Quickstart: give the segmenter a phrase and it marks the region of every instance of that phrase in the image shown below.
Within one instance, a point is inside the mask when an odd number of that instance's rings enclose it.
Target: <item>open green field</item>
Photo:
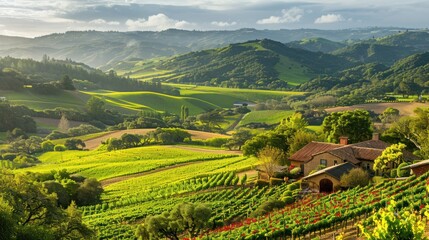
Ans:
[[[279,79],[286,81],[289,85],[296,86],[300,84],[304,83],[310,80],[314,75],[310,73],[310,70],[301,64],[297,62],[293,61],[287,57],[283,56],[280,56],[280,61],[276,64],[275,69],[279,74]]]
[[[176,114],[180,113],[181,108],[182,104],[188,106],[191,115],[203,112],[210,109],[214,109],[220,107],[212,103],[199,99],[191,97],[173,96],[159,93],[149,92],[108,92],[104,93],[94,92],[85,92],[85,93],[96,96],[100,97],[111,104],[115,105],[122,108],[138,111],[143,110],[150,110],[168,112],[176,113]]]
[[[42,163],[34,167],[22,169],[22,171],[43,172],[49,172],[52,170],[57,170],[66,169],[73,173],[78,173],[86,177],[93,177],[100,180],[142,172],[149,171],[158,168],[183,163],[197,161],[203,161],[209,159],[214,159],[223,158],[228,155],[223,155],[212,153],[207,153],[199,151],[194,151],[169,147],[159,146],[151,146],[149,147],[142,147],[108,152],[106,151],[77,151],[55,152],[48,152],[38,156]]]
[[[253,111],[246,114],[241,121],[240,121],[238,126],[242,126],[251,123],[258,123],[275,124],[279,123],[284,119],[292,115],[295,111],[291,110],[263,110],[261,111]]]
[[[63,91],[58,94],[48,95],[36,94],[30,91],[26,90],[21,91],[17,92],[13,91],[6,91],[0,90],[0,96],[3,96],[7,98],[7,100],[13,104],[20,105],[24,105],[28,107],[36,110],[53,109],[58,107],[71,108],[78,110],[83,110],[86,102],[89,98],[89,96],[76,91]]]

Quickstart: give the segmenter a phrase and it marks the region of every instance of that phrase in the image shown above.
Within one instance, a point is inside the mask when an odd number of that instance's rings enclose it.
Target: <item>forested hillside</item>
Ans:
[[[265,39],[236,44],[232,44],[226,47],[195,52],[163,60],[147,62],[136,62],[132,67],[134,71],[127,71],[123,69],[124,75],[131,75],[138,74],[145,75],[145,72],[154,74],[159,73],[156,77],[157,80],[168,82],[202,84],[216,86],[242,88],[281,89],[287,88],[305,82],[318,74],[327,74],[344,69],[352,65],[346,60],[342,58],[327,54],[289,47],[279,42]],[[125,63],[119,63],[116,68],[122,68]]]
[[[136,81],[132,79],[117,76],[115,72],[111,71],[107,74],[97,69],[92,68],[84,64],[71,61],[72,60],[59,60],[51,59],[45,55],[44,59],[40,62],[29,59],[19,59],[8,57],[0,58],[0,90],[18,90],[22,89],[24,84],[32,84],[34,89],[37,88],[42,91],[54,92],[56,88],[70,90],[74,89],[67,89],[62,86],[58,86],[60,81],[66,76],[74,81],[75,86],[82,89],[95,89],[100,88],[121,91],[149,90],[153,91],[162,92],[169,88],[165,87],[161,87],[160,83],[144,83]]]
[[[367,28],[365,29],[321,30],[314,29],[272,30],[242,29],[231,31],[191,31],[171,29],[159,32],[117,32],[77,31],[48,35],[32,39],[0,36],[0,56],[11,56],[21,58],[32,58],[38,60],[45,54],[58,59],[70,59],[87,64],[93,67],[99,67],[121,61],[135,59],[148,59],[156,57],[169,56],[207,49],[221,47],[233,43],[238,43],[258,39],[266,38],[282,42],[298,41],[304,38],[310,38],[321,37],[332,41],[359,40],[386,36],[398,31],[405,30],[400,28]]]

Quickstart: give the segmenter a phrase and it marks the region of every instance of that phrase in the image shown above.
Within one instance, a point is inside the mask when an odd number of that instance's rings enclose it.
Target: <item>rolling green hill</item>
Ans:
[[[73,31],[62,33],[57,33],[34,38],[23,38],[0,36],[0,56],[9,56],[21,58],[29,58],[40,60],[44,54],[57,59],[70,59],[87,64],[93,67],[101,67],[121,61],[126,61],[134,59],[150,59],[156,57],[166,57],[207,49],[227,46],[228,44],[266,38],[284,42],[296,41],[305,38],[313,38],[318,37],[336,41],[343,41],[351,39],[368,39],[374,36],[379,37],[391,35],[394,30],[406,30],[399,28],[377,28],[355,29],[329,30],[305,29],[259,30],[246,28],[232,31],[191,31],[172,29],[159,32],[148,31],[128,32]]]
[[[323,53],[316,53],[301,49],[291,48],[279,42],[265,39],[236,44],[232,44],[226,47],[195,52],[166,59],[160,59],[143,62],[138,61],[117,63],[113,68],[125,75],[143,80],[156,79],[166,82],[179,83],[202,83],[206,85],[216,86],[246,88],[280,89],[304,83],[318,74],[334,72],[350,66],[349,62],[341,58]]]
[[[336,42],[328,40],[329,39],[319,38],[304,38],[304,39],[287,43],[286,45],[293,48],[298,48],[310,51],[316,52],[320,52],[329,53],[338,49],[345,47],[347,45],[344,43]]]
[[[350,60],[365,63],[378,62],[387,65],[391,65],[398,60],[417,53],[429,51],[429,33],[425,31],[409,31],[405,32],[402,32],[384,37],[367,40],[351,45],[345,47],[334,51],[333,54],[339,56],[344,57]]]

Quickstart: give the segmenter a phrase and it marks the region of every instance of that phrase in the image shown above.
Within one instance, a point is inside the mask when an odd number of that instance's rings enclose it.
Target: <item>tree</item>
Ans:
[[[130,148],[139,146],[141,140],[138,135],[132,134],[128,134],[126,133],[122,135],[121,138],[122,143],[125,148]]]
[[[42,151],[41,144],[43,141],[43,139],[37,136],[32,136],[27,139],[22,139],[12,142],[9,146],[10,151],[18,153],[20,152],[23,153],[31,154],[36,153]]]
[[[429,141],[426,140],[429,138],[429,108],[421,109],[423,108],[418,108],[414,110],[415,116],[409,117],[402,117],[392,125],[390,130],[396,133],[398,133],[406,139],[413,143],[415,147],[419,150],[419,153],[422,158],[429,158]]]
[[[284,152],[280,149],[274,147],[268,146],[262,149],[262,150],[258,152],[257,156],[262,165],[263,168],[268,175],[270,177],[274,176],[276,166],[282,166],[286,164],[287,158]]]
[[[0,200],[0,239],[13,239],[14,234],[16,230],[17,225],[13,218],[13,214],[12,216],[13,211],[12,207],[7,204],[1,197]]]
[[[77,190],[76,195],[76,203],[80,206],[90,205],[99,203],[100,202],[101,194],[102,194],[104,190],[102,187],[100,182],[99,182],[94,178],[87,178],[81,185]]]
[[[382,174],[386,173],[386,170],[390,168],[395,168],[404,161],[403,151],[406,147],[406,145],[401,143],[397,144],[394,144],[388,147],[383,151],[381,155],[374,160],[373,170]]]
[[[115,138],[109,138],[107,141],[107,150],[109,151],[122,149],[124,148],[122,140]]]
[[[80,150],[87,146],[86,145],[81,139],[67,139],[65,142],[64,146],[69,150]]]
[[[59,122],[58,127],[59,130],[64,133],[67,133],[68,129],[69,131],[70,126],[69,122],[65,115],[63,114]]]
[[[74,87],[72,79],[67,75],[65,75],[60,82],[60,85],[62,89],[67,90],[76,90],[76,88]]]
[[[177,205],[169,212],[164,212],[160,215],[150,216],[146,218],[144,224],[139,227],[136,233],[137,237],[143,238],[158,239],[166,238],[171,239],[178,240],[180,234],[187,233],[190,238],[195,238],[201,234],[203,230],[209,227],[209,220],[211,216],[211,209],[206,205],[199,203],[196,204],[192,203],[182,203]]]
[[[105,104],[104,101],[103,101],[97,97],[92,96],[87,102],[86,105],[87,112],[91,115],[95,116],[104,115],[105,108]]]
[[[247,140],[251,139],[253,135],[252,134],[249,130],[246,130],[240,129],[238,130],[232,134],[232,137],[228,139],[226,144],[225,144],[230,150],[234,148],[238,148],[238,150],[241,150],[241,148]]]
[[[290,156],[291,156],[296,152],[309,143],[317,139],[317,136],[313,133],[303,130],[299,130],[301,131],[297,131],[293,136],[288,139],[289,150],[287,155]]]
[[[252,155],[256,156],[260,150],[262,150],[264,147],[269,146],[277,148],[282,150],[287,153],[288,147],[287,140],[290,135],[288,134],[279,133],[274,131],[269,131],[257,135],[251,139],[245,142],[246,143],[242,146],[243,154],[247,156]]]
[[[399,118],[399,110],[394,108],[389,107],[387,108],[386,108],[380,116],[380,118],[383,124],[392,123],[398,120]]]
[[[51,151],[55,150],[54,149],[54,145],[55,146],[53,142],[49,140],[47,140],[43,142],[42,141],[41,146],[42,150],[46,152]]]
[[[181,122],[185,122],[185,121],[189,115],[189,108],[187,106],[183,105],[181,107],[181,113],[180,118]]]
[[[221,129],[220,124],[224,122],[224,117],[217,111],[210,111],[212,112],[204,113],[198,116],[198,120],[204,125],[204,130],[206,130]]]
[[[367,111],[358,109],[353,111],[336,112],[332,113],[325,118],[322,125],[324,134],[326,135],[328,141],[331,142],[338,143],[340,136],[347,136],[351,143],[355,143],[366,140],[370,139],[372,135],[372,125],[369,113]]]
[[[367,171],[364,170],[360,168],[356,168],[351,170],[350,171],[350,172],[341,176],[340,180],[341,184],[341,186],[346,187],[352,188],[358,186],[363,187],[368,185],[370,181],[370,177]]]

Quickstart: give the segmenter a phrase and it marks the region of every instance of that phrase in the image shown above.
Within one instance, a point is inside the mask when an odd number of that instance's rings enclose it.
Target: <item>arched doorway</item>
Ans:
[[[321,180],[320,179],[319,187],[319,191],[320,193],[324,192],[325,193],[329,193],[333,192],[333,182],[330,180],[325,178]]]

